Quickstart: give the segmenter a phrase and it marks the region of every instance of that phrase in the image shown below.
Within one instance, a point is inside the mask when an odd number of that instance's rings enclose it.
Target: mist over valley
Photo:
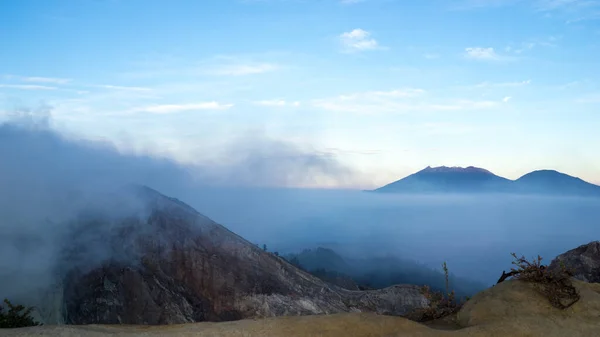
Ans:
[[[443,283],[442,261],[449,266],[453,284],[461,295],[470,295],[494,283],[501,272],[511,268],[511,251],[528,256],[542,255],[548,262],[562,252],[598,237],[597,220],[600,215],[600,199],[591,197],[484,193],[382,194],[357,190],[266,188],[209,184],[210,179],[202,180],[203,167],[187,167],[167,159],[121,153],[109,144],[67,138],[53,130],[48,124],[21,120],[0,125],[1,154],[2,158],[0,181],[3,193],[0,205],[1,228],[0,288],[3,296],[39,306],[40,295],[64,281],[69,269],[77,268],[82,274],[110,262],[137,265],[142,257],[138,239],[150,236],[159,245],[169,243],[155,227],[142,224],[151,213],[140,194],[127,192],[131,186],[147,186],[186,203],[199,212],[259,247],[288,258],[309,249],[327,248],[355,267],[351,270],[325,264],[316,267],[348,273],[362,286],[384,287],[399,283],[432,284],[440,288]],[[225,172],[233,177],[237,165]],[[85,254],[71,255],[80,251],[84,248]],[[296,167],[296,173],[306,168]],[[278,162],[270,160],[270,167]]]

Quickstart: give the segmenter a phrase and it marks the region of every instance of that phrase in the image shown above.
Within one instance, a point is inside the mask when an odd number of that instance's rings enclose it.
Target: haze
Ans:
[[[115,235],[116,219],[129,215],[144,216],[145,210],[135,195],[115,193],[132,184],[144,185],[181,200],[255,244],[283,253],[327,246],[346,256],[363,257],[391,255],[416,261],[438,269],[445,260],[453,274],[490,284],[511,267],[511,252],[532,257],[540,253],[547,263],[558,254],[599,238],[600,199],[497,195],[380,195],[360,191],[380,187],[429,166],[477,166],[511,180],[538,169],[553,169],[600,185],[600,82],[600,0],[413,0],[54,0],[0,0],[0,298],[12,295],[26,304],[36,291],[61,281],[61,266],[73,263],[91,268],[109,258],[126,258],[100,247],[91,256],[76,262],[64,258],[64,243],[91,246]],[[89,226],[88,214],[96,214],[105,221],[93,237],[72,236],[83,226]]]
[[[110,194],[129,183],[144,184],[188,203],[199,211],[256,244],[266,244],[271,251],[296,252],[306,248],[329,247],[346,256],[367,257],[390,255],[413,260],[437,268],[446,260],[455,275],[492,284],[503,269],[510,268],[511,252],[533,256],[539,254],[549,260],[563,251],[598,237],[597,220],[600,215],[600,199],[505,196],[411,196],[383,195],[349,190],[293,189],[244,187],[243,181],[275,179],[304,172],[332,172],[332,167],[339,167],[341,173],[348,172],[336,162],[296,161],[297,165],[291,167],[286,158],[303,158],[303,154],[292,147],[266,146],[258,148],[261,155],[276,147],[281,163],[272,158],[262,161],[247,152],[255,166],[265,170],[250,171],[237,163],[230,166],[183,166],[165,158],[121,153],[106,143],[92,142],[62,135],[51,128],[49,119],[33,115],[25,115],[0,127],[0,187],[3,192],[0,201],[0,248],[0,288],[14,294],[27,293],[56,282],[56,268],[60,261],[60,250],[81,210],[92,207],[114,217],[138,210],[134,199],[126,202],[109,198]],[[232,177],[244,177],[225,186],[215,183]],[[100,263],[109,256],[99,251],[92,263]],[[82,238],[80,244],[90,244],[99,238]],[[102,231],[112,233],[109,225]]]

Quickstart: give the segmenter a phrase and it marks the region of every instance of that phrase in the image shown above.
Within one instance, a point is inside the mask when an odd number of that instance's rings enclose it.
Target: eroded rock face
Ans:
[[[561,263],[563,264],[574,272],[573,277],[585,282],[596,283],[600,282],[600,241],[594,241],[576,248],[568,251],[556,257],[549,266],[550,271],[561,268]]]
[[[323,314],[358,311],[364,311],[400,315],[427,305],[427,301],[416,286],[399,286],[373,291],[352,291],[329,284],[295,267],[279,257],[264,251],[180,202],[145,188],[139,192],[151,209],[146,215],[127,219],[107,233],[102,224],[85,226],[83,231],[77,232],[72,242],[87,242],[69,247],[65,256],[66,261],[87,261],[102,248],[110,250],[110,258],[102,262],[100,267],[87,268],[83,263],[68,271],[64,284],[64,301],[67,323],[78,324],[109,323],[138,324],[166,324],[205,321],[223,321],[254,317]],[[97,239],[94,244],[78,239],[77,235]]]

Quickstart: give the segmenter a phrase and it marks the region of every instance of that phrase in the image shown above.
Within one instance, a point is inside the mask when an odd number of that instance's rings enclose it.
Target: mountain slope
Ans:
[[[484,169],[473,167],[462,168],[458,167],[429,167],[390,184],[384,186],[375,190],[377,192],[389,192],[393,193],[397,192],[412,193],[463,193],[504,191],[509,189],[511,181],[496,175]]]
[[[586,196],[600,196],[600,186],[589,183],[579,178],[575,177],[553,170],[539,170],[526,174],[515,181],[514,188],[516,192],[534,193],[543,194],[560,194]]]
[[[597,336],[600,329],[600,284],[572,281],[582,299],[566,310],[561,310],[549,305],[547,300],[534,285],[514,280],[508,280],[477,294],[467,302],[455,316],[425,324],[415,322],[403,317],[393,317],[381,315],[358,313],[296,317],[283,317],[212,324],[204,323],[149,327],[124,325],[66,326],[58,327],[49,325],[16,329],[6,329],[2,336],[11,337],[41,336],[48,337],[54,336],[69,337],[137,336],[176,337],[187,336],[210,337],[230,337],[237,336],[254,337],[275,336],[298,337],[316,336],[325,337],[376,337],[399,336],[442,337],[484,337],[515,336],[580,337]]]
[[[600,196],[600,186],[589,183],[575,177],[552,170],[540,170],[529,173],[514,181],[496,175],[484,169],[470,166],[466,168],[441,166],[433,168],[429,167],[399,180],[374,190],[374,192],[389,193],[503,193],[575,196]]]
[[[319,314],[359,311],[400,314],[425,305],[427,301],[416,286],[396,286],[376,291],[348,291],[326,283],[295,267],[281,258],[262,250],[181,202],[144,187],[136,187],[127,197],[141,203],[142,207],[126,217],[114,218],[91,212],[83,215],[74,222],[78,225],[67,241],[59,266],[62,282],[53,299],[46,303],[34,303],[43,322],[52,324],[47,317],[58,317],[68,324],[167,324],[206,321],[223,321],[254,317]]]
[[[294,260],[305,269],[322,278],[339,273],[348,277],[360,286],[368,288],[381,288],[400,283],[427,285],[435,291],[445,292],[445,278],[443,272],[429,268],[414,261],[406,260],[391,256],[360,258],[351,258],[343,257],[330,249],[321,247],[311,250],[304,250],[297,254],[290,254],[286,256],[290,261]],[[485,289],[485,285],[465,278],[455,276],[451,274],[449,278],[451,288],[455,291],[457,297],[471,296],[478,291]],[[321,271],[319,274],[314,271]]]

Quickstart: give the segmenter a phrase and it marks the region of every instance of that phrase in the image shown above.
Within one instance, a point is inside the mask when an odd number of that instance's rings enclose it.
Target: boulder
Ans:
[[[584,282],[596,283],[600,282],[600,241],[594,241],[589,243],[568,251],[556,257],[549,266],[549,270],[555,270],[561,268],[561,264],[565,266],[573,272],[573,277]]]

